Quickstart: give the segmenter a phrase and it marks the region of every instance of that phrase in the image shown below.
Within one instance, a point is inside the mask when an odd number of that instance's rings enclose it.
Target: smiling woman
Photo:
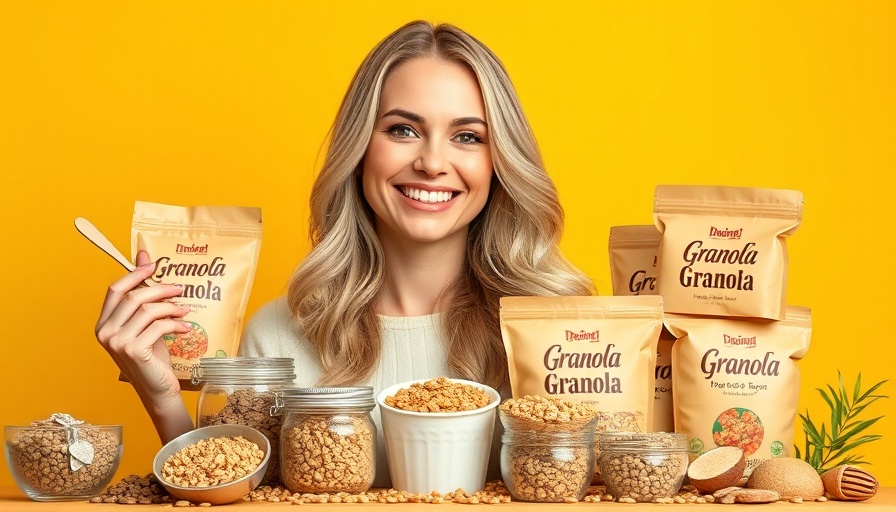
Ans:
[[[394,244],[401,245],[403,239],[436,244],[449,251],[459,251],[454,260],[462,263],[470,223],[485,207],[493,174],[491,154],[488,144],[484,105],[475,75],[461,64],[436,57],[413,59],[395,68],[385,81],[380,99],[376,122],[363,163],[362,179],[364,196],[374,213],[377,233],[387,255]],[[443,278],[449,281],[457,274],[457,269],[450,269]]]
[[[483,383],[507,391],[507,363],[499,328],[499,298],[508,295],[586,295],[593,292],[592,281],[565,259],[558,249],[564,214],[510,80],[499,59],[479,41],[454,26],[414,22],[400,28],[375,47],[358,69],[336,118],[326,159],[312,189],[310,229],[313,247],[291,279],[287,296],[262,307],[248,324],[239,349],[242,356],[294,358],[298,385],[371,385],[376,393],[394,383],[447,376]],[[134,384],[164,441],[176,436],[191,424],[176,389],[159,384],[171,381],[158,361],[155,330],[183,314],[164,299],[178,296],[180,289],[137,287],[152,272],[145,255],[138,255],[139,268],[113,285],[103,308],[99,338],[119,365],[130,366],[146,381]],[[376,486],[390,486],[384,451],[379,449]]]

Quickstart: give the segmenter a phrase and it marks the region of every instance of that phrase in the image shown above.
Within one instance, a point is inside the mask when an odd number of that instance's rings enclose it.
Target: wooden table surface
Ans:
[[[16,486],[1,486],[0,491],[0,512],[35,512],[39,511],[82,512],[146,512],[162,509],[170,511],[179,510],[170,504],[150,505],[95,504],[86,501],[64,502],[39,502],[30,500]],[[762,510],[766,512],[785,510],[792,512],[827,511],[882,512],[896,512],[896,487],[883,487],[873,499],[862,502],[842,502],[830,500],[826,502],[805,502],[801,504],[782,502],[762,505]],[[609,503],[605,502],[597,503],[553,504],[513,502],[499,505],[472,505],[478,507],[494,507],[504,510],[524,510],[532,512],[539,510],[561,510],[570,511],[592,507],[622,507],[625,512],[655,511],[661,507],[669,507],[673,510],[682,505],[640,504]],[[397,508],[405,509],[432,506],[425,504],[391,504],[367,503],[363,504],[325,504],[301,505],[307,507],[336,509],[345,507],[358,508],[370,512],[386,510],[397,512]],[[239,509],[243,511],[285,511],[284,507],[293,507],[288,503],[240,502],[215,508]],[[692,504],[705,512],[716,510],[732,512],[731,505],[715,504]],[[451,503],[438,504],[440,511],[462,510],[469,512],[471,505]],[[758,505],[732,505],[736,508],[754,507]]]

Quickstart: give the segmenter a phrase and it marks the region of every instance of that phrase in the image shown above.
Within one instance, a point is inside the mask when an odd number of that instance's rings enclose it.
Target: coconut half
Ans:
[[[687,475],[691,483],[700,494],[711,494],[718,490],[735,485],[742,479],[746,464],[745,454],[741,448],[733,446],[721,446],[708,451],[697,457],[688,467]]]

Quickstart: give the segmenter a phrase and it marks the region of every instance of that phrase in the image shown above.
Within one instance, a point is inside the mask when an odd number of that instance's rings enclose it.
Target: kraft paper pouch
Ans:
[[[662,298],[658,296],[621,297],[591,296],[587,297],[503,297],[500,301],[500,320],[504,344],[508,360],[509,375],[513,398],[520,398],[526,395],[552,396],[568,400],[594,403],[599,411],[597,430],[620,430],[645,432],[652,421],[657,343],[663,316]]]
[[[784,317],[787,276],[787,253],[786,240],[797,228],[801,220],[803,197],[799,191],[756,188],[660,185],[655,189],[654,222],[662,234],[657,279],[658,293],[664,297],[666,312],[689,314],[765,318],[778,320]]]
[[[656,277],[658,257],[661,234],[654,225],[611,226],[608,244],[613,295],[656,295]],[[661,331],[657,349],[657,360],[655,368],[655,384],[653,420],[650,432],[674,432],[671,363],[671,350],[675,339],[664,327]]]
[[[151,278],[153,282],[183,285],[184,293],[172,301],[192,309],[182,320],[193,324],[193,330],[185,334],[163,336],[171,357],[171,364],[184,389],[196,389],[190,382],[191,372],[202,357],[234,357],[237,353],[245,311],[256,271],[261,241],[261,211],[256,207],[207,206],[185,207],[138,201],[135,205],[131,236],[131,248],[134,259],[139,250],[145,250],[155,263],[155,271]]]
[[[787,306],[784,320],[776,321],[667,314],[665,322],[670,332],[678,337],[672,349],[673,391],[675,414],[675,431],[688,435],[691,460],[717,446],[737,446],[744,450],[747,462],[744,476],[748,476],[762,461],[774,457],[791,456],[799,394],[800,376],[797,361],[805,355],[809,347],[811,334],[811,311],[806,308]]]
[[[657,295],[656,280],[659,248],[662,235],[655,225],[633,225],[629,226],[611,226],[608,244],[613,295]]]

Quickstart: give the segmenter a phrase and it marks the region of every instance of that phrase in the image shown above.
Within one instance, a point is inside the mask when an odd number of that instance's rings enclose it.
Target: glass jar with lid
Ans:
[[[513,421],[502,415],[505,430],[503,434],[500,461],[502,478],[513,500],[532,502],[577,502],[584,497],[592,480],[595,465],[594,448],[594,422],[574,428],[553,428],[549,424],[538,430],[513,427]]]
[[[283,421],[280,439],[280,474],[283,484],[292,492],[321,494],[341,492],[358,493],[367,491],[373,483],[376,464],[376,428],[370,413],[375,404],[372,386],[356,387],[286,388],[278,399],[278,410],[282,408]]]
[[[598,465],[609,493],[617,500],[621,498],[629,498],[639,502],[650,502],[673,497],[680,489],[687,471],[688,459],[688,442],[685,434],[660,432],[652,433],[617,432],[599,432],[596,437],[601,450],[598,459]]]
[[[222,424],[240,424],[252,427],[262,432],[271,442],[271,462],[265,476],[266,481],[279,482],[278,449],[282,418],[274,413],[276,395],[284,389],[292,386],[296,377],[293,358],[236,357],[232,358],[202,358],[192,371],[192,383],[201,386],[197,409],[197,427]]]

